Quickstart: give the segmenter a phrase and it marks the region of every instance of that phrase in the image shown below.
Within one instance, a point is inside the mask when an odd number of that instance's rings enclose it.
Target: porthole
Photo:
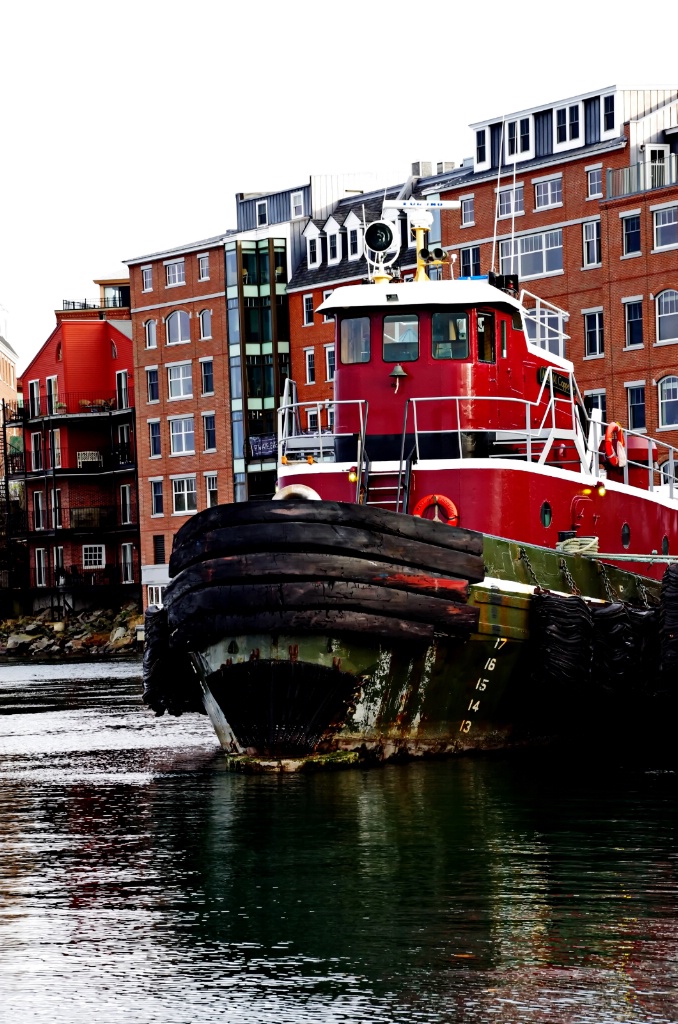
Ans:
[[[622,527],[621,536],[622,544],[625,549],[628,549],[630,545],[630,527],[628,523],[624,523]]]
[[[546,528],[550,526],[552,521],[552,509],[548,501],[544,501],[541,506],[540,517],[542,525]]]
[[[668,538],[665,534],[662,540],[662,554],[665,556],[669,554],[669,542]]]

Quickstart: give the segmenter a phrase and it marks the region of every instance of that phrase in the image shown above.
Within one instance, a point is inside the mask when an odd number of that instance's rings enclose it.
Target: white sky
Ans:
[[[0,328],[19,354],[21,371],[52,331],[62,299],[95,298],[94,278],[125,275],[121,260],[216,234],[235,225],[234,193],[241,191],[275,190],[307,181],[310,173],[374,170],[385,185],[405,180],[413,160],[460,160],[474,150],[470,122],[614,84],[665,85],[676,79],[670,60],[678,22],[678,7],[673,0],[654,0],[650,30],[637,5],[572,0],[563,6],[532,0],[513,3],[404,2],[261,0],[239,3],[210,0],[119,0],[114,5],[76,0],[3,3],[0,24]]]

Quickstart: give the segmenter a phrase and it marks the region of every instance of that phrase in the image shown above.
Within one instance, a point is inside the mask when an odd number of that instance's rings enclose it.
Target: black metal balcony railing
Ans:
[[[71,530],[77,531],[136,530],[139,521],[136,505],[133,499],[125,508],[120,505],[105,505],[44,507],[38,512],[33,508],[29,514],[23,509],[12,511],[7,518],[7,536],[22,537],[29,533],[38,535]]]
[[[20,452],[11,452],[7,458],[9,476],[23,476],[26,472],[31,473],[35,472],[51,474],[53,471],[62,473],[78,471],[90,473],[94,471],[108,472],[112,470],[130,468],[134,466],[134,452],[131,445],[122,443],[109,448],[74,451],[69,455],[65,450],[58,448],[32,451],[28,453]]]
[[[94,310],[108,308],[125,308],[129,307],[129,296],[119,296],[107,296],[103,299],[63,300],[62,307],[64,311],[83,310]]]
[[[90,391],[69,392],[63,395],[42,394],[13,402],[5,402],[5,421],[8,425],[12,422],[24,423],[28,420],[47,416],[56,417],[67,415],[85,415],[105,413],[111,411],[132,410],[134,405],[134,389],[132,383],[128,381],[128,386],[103,395]]]
[[[671,186],[678,183],[678,158],[676,154],[668,154],[666,161],[637,163],[628,167],[607,170],[607,182],[606,197],[610,199]]]
[[[118,565],[108,564],[102,568],[90,568],[80,564],[74,564],[61,568],[46,567],[42,572],[31,569],[30,586],[38,589],[43,588],[60,588],[67,589],[96,586],[100,587],[140,582],[140,568],[135,557],[135,561]]]

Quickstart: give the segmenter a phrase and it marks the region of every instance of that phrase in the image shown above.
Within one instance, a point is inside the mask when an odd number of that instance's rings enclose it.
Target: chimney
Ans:
[[[429,161],[421,161],[412,163],[412,175],[416,177],[428,177],[432,175],[432,163]]]
[[[437,174],[444,174],[452,171],[456,166],[455,162],[445,161],[437,163]]]

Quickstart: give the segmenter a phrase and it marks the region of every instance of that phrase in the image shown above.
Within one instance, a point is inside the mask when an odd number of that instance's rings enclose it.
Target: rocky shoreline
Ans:
[[[47,609],[37,615],[5,620],[0,623],[0,658],[8,660],[43,659],[58,659],[87,660],[101,658],[141,656],[143,644],[137,638],[137,626],[143,626],[144,618],[136,602],[129,602],[121,610],[99,609],[86,611],[70,616],[66,621],[52,622],[51,611]]]

